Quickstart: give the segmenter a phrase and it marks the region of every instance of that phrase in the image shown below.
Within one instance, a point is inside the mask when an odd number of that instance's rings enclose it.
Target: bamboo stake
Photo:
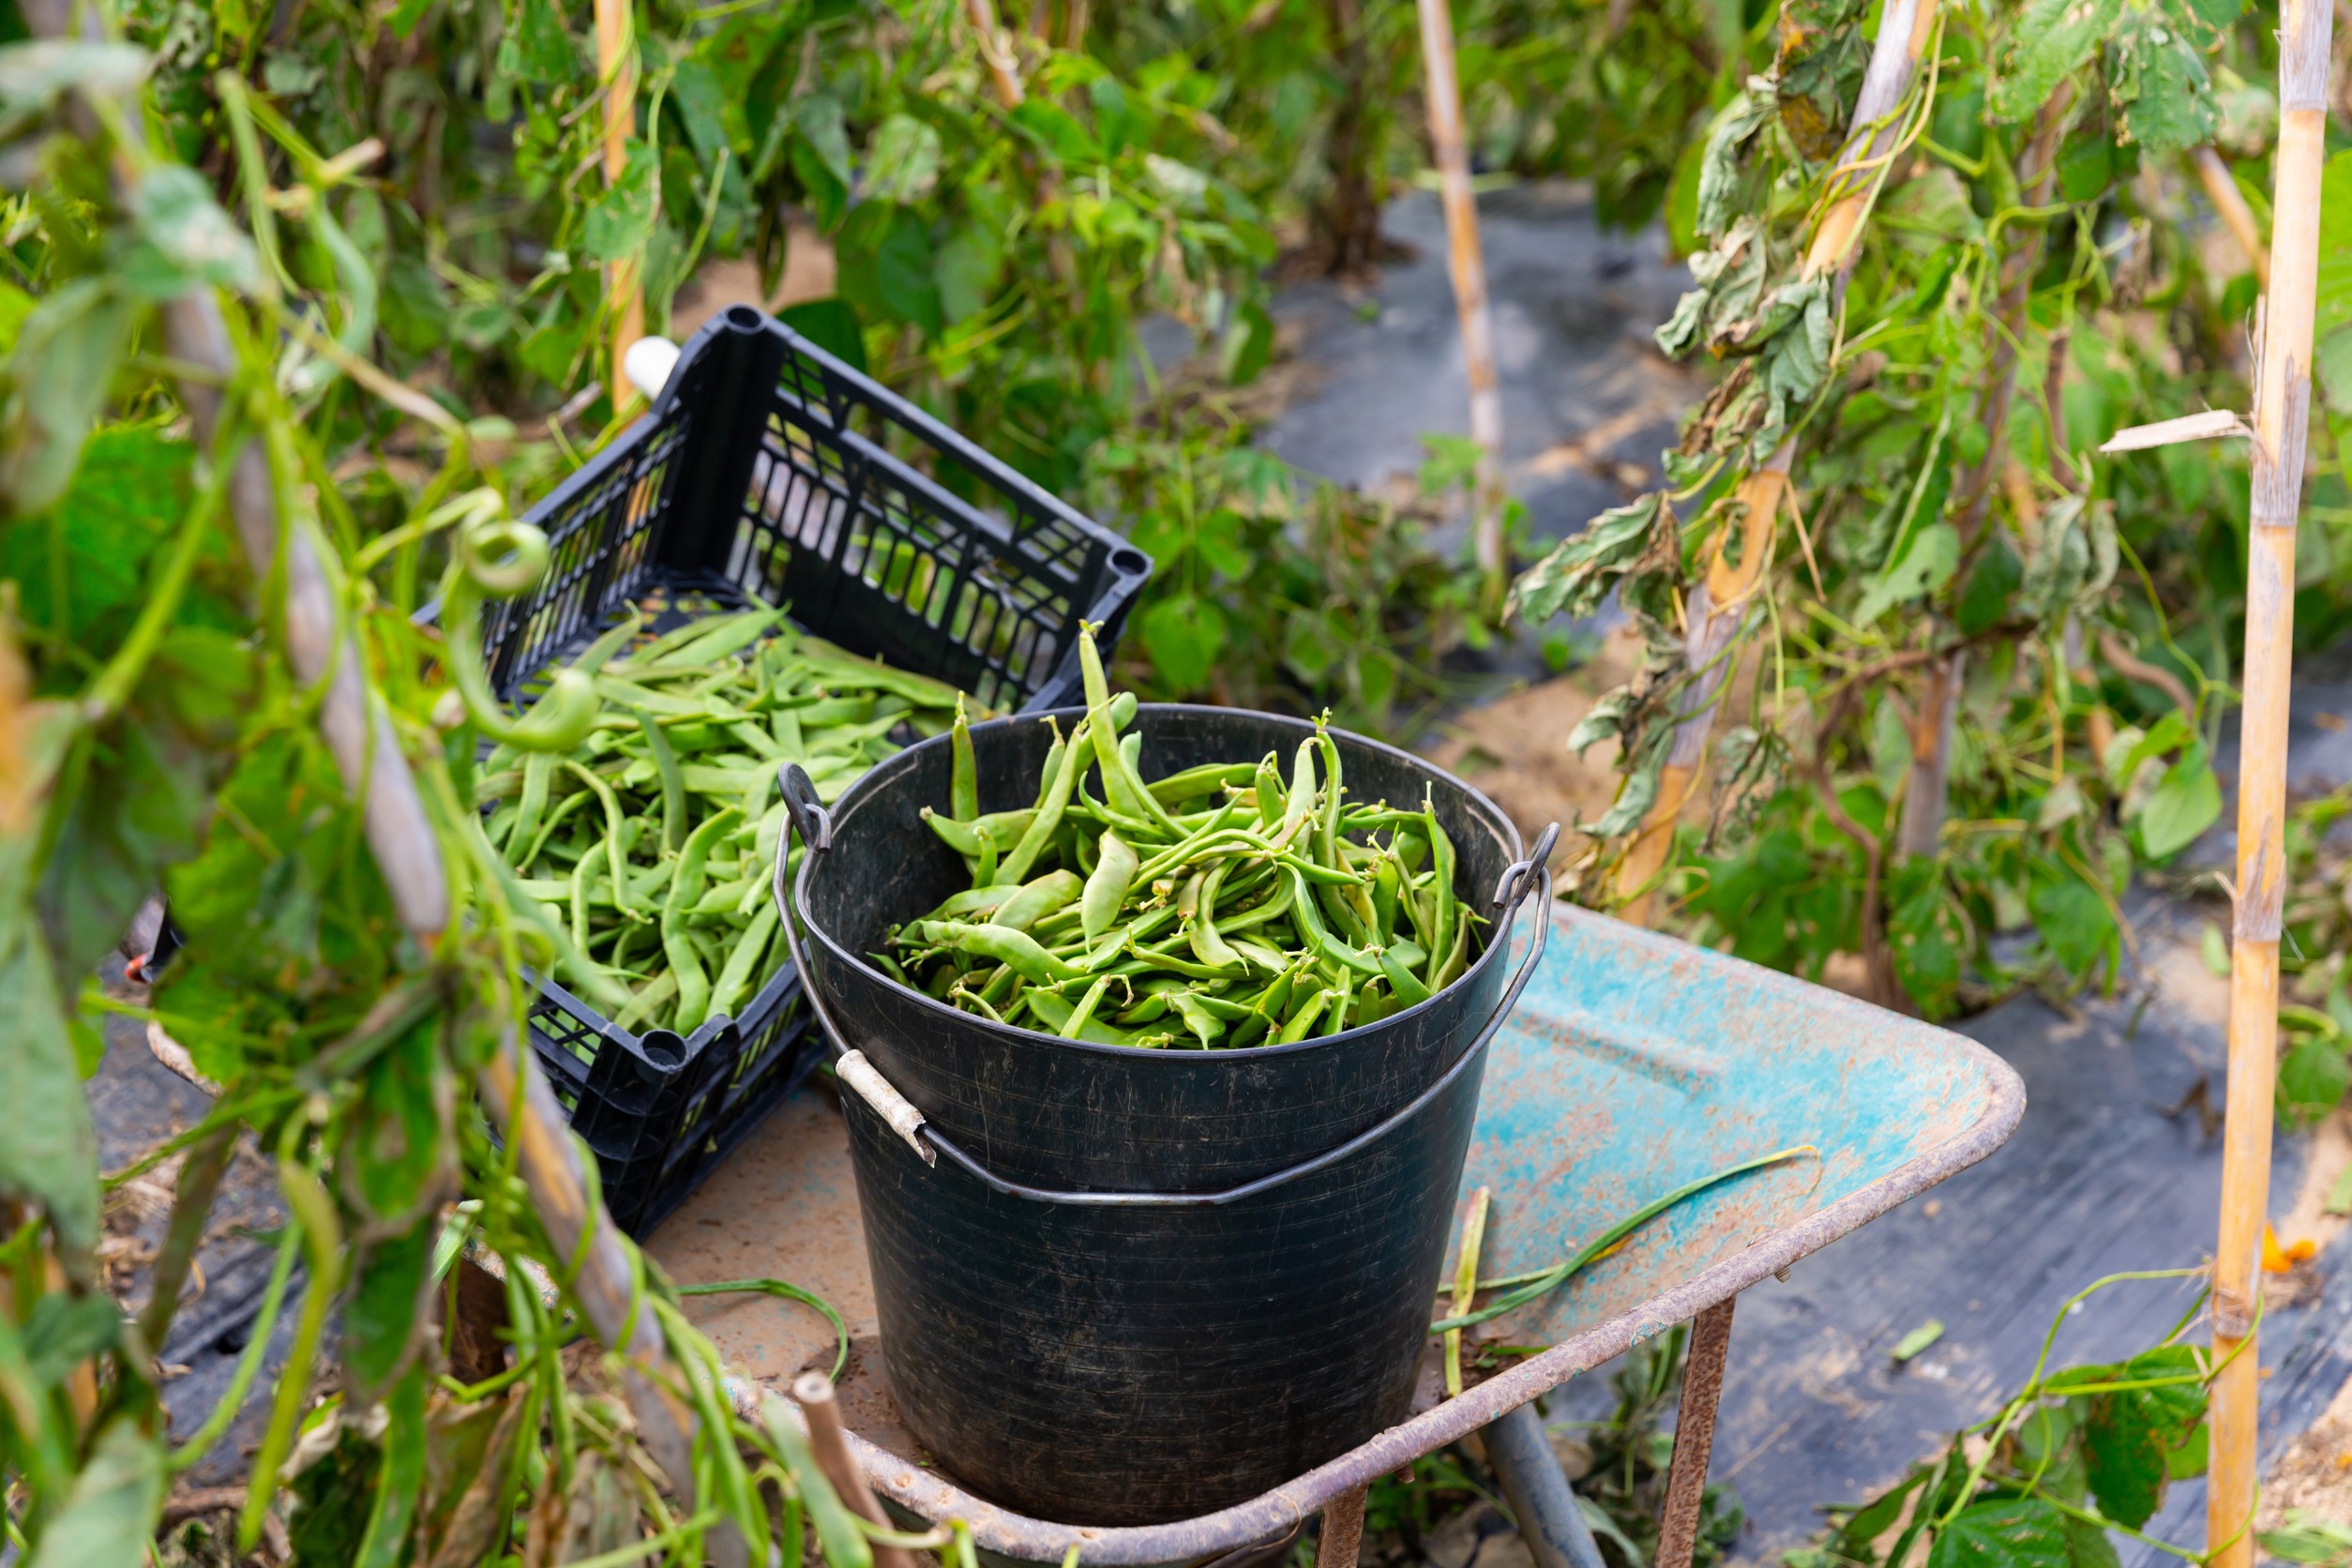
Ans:
[[[1744,507],[1734,558],[1730,530],[1711,559],[1707,578],[1687,603],[1685,669],[1690,678],[1656,800],[1620,862],[1615,883],[1621,919],[1647,925],[1653,907],[1654,884],[1671,850],[1675,824],[1704,758],[1717,694],[1730,661],[1731,643],[1761,577],[1794,457],[1794,441],[1786,441],[1738,487],[1737,497]],[[1892,151],[1901,130],[1894,118],[1935,25],[1937,0],[1888,0],[1852,119],[1853,129],[1839,158],[1843,174],[1807,251],[1802,274],[1808,279],[1834,272],[1841,289],[1858,256],[1857,241],[1878,186],[1878,165]]]
[[[2296,536],[2307,435],[2332,10],[2331,0],[2284,0],[2280,36],[2281,127],[2274,170],[2271,286],[2262,313],[2254,405],[2229,1034],[2224,1181],[2212,1292],[2213,1348],[2223,1368],[2213,1381],[2207,1541],[2214,1568],[2252,1568],[2259,1379],[2255,1321],[2258,1255],[2268,1206],[2284,871],[2284,822]]]
[[[1018,108],[1024,100],[1024,91],[1017,69],[1018,65],[1009,38],[999,27],[992,0],[966,0],[965,8],[968,18],[977,36],[979,51],[989,71],[994,91],[1001,106],[1008,111]]]
[[[2198,147],[2191,156],[2196,173],[2217,213],[2250,263],[2263,292],[2270,287],[2270,259],[2260,238],[2255,217],[2226,165],[2211,147]]]
[[[833,1382],[825,1373],[814,1370],[798,1375],[790,1391],[799,1405],[809,1432],[810,1450],[819,1467],[843,1502],[867,1522],[885,1530],[896,1527],[873,1494],[848,1446]],[[876,1542],[871,1548],[875,1568],[916,1568],[916,1558],[904,1547]]]
[[[1462,118],[1449,0],[1417,0],[1426,79],[1427,112],[1448,235],[1450,278],[1456,301],[1470,397],[1470,436],[1481,451],[1473,495],[1474,556],[1492,601],[1499,603],[1508,576],[1503,539],[1502,409],[1494,349],[1492,318]]]
[[[603,150],[604,170],[609,187],[619,182],[626,167],[628,143],[635,131],[635,80],[630,0],[596,0],[595,14],[600,82],[605,87]],[[615,302],[609,381],[613,410],[617,413],[633,389],[623,370],[627,350],[644,335],[641,254],[611,262],[607,270],[608,296]]]

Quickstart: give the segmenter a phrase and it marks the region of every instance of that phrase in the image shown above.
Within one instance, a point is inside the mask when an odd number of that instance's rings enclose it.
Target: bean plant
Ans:
[[[2129,936],[2118,903],[2133,868],[2170,864],[2220,815],[2212,760],[2239,624],[2244,450],[2233,442],[2103,458],[2094,449],[2118,428],[2244,402],[2251,265],[2213,267],[2190,236],[2191,158],[2205,149],[2257,182],[2275,106],[2260,86],[2269,36],[2226,2],[1933,9],[1914,82],[1858,165],[1850,123],[1875,13],[1845,0],[1784,6],[1772,65],[1725,103],[1690,154],[1668,220],[1693,243],[1696,286],[1657,337],[1667,353],[1713,361],[1720,373],[1666,459],[1666,486],[1598,519],[1521,580],[1522,614],[1591,613],[1612,589],[1647,637],[1649,658],[1634,684],[1602,701],[1571,744],[1619,739],[1624,788],[1592,830],[1606,844],[1670,833],[1678,782],[1667,762],[1724,712],[1702,825],[1682,831],[1671,863],[1636,889],[1599,853],[1582,885],[1603,902],[1656,890],[1699,935],[1817,977],[1835,953],[1860,955],[1871,994],[1942,1017],[2028,983],[2059,991],[2115,981]],[[1843,277],[1805,265],[1836,197],[1862,190],[1869,214]],[[2340,625],[2343,575],[2315,560],[2307,633]],[[1728,610],[1695,596],[1759,551],[1756,590]],[[1738,623],[1731,642],[1696,664],[1695,602]],[[1749,516],[1753,475],[1788,475],[1787,496]]]
[[[737,1405],[669,1281],[598,1217],[590,1159],[569,1154],[579,1208],[549,1199],[551,1126],[522,1041],[533,971],[561,963],[570,942],[492,851],[462,768],[484,735],[535,756],[576,743],[595,693],[565,679],[520,720],[486,701],[471,643],[417,621],[425,583],[402,552],[446,538],[445,605],[517,593],[545,567],[546,539],[515,520],[492,449],[505,426],[464,423],[372,361],[366,277],[335,210],[382,149],[313,143],[226,69],[210,83],[222,119],[210,177],[153,129],[171,82],[107,11],[85,7],[37,14],[46,37],[0,46],[9,189],[0,490],[0,1085],[11,1112],[0,1147],[0,1445],[9,1550],[33,1565],[145,1562],[167,1491],[221,1441],[284,1318],[293,1333],[233,1533],[239,1555],[269,1536],[309,1560],[390,1564],[623,1548],[682,1564],[801,1559],[806,1527],[835,1564],[869,1563],[868,1535],[813,1464],[798,1418],[778,1400]],[[262,1316],[219,1411],[173,1440],[157,1364],[227,1166],[241,1146],[268,1165],[286,1210]],[[102,1174],[82,1079],[97,1066],[106,1014],[160,1025],[219,1090],[203,1119],[125,1169]],[[390,528],[369,528],[322,439],[339,404],[355,421],[398,413],[409,459],[430,475]],[[98,1254],[106,1189],[151,1170],[175,1191],[147,1303],[129,1317],[103,1289]],[[161,886],[188,946],[141,1002],[92,978],[143,898]],[[488,1276],[502,1325],[474,1365],[450,1360],[456,1268]],[[383,858],[380,813],[411,810],[425,828],[406,864]]]

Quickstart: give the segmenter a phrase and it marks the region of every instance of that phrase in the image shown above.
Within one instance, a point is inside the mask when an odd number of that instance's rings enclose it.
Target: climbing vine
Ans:
[[[1819,977],[1834,954],[1858,955],[1871,994],[1941,1016],[2029,982],[2063,990],[2113,979],[2128,940],[2118,902],[2133,867],[2170,863],[2220,814],[2210,752],[2226,696],[2243,502],[2242,448],[2222,445],[2103,458],[2094,448],[2119,428],[2244,402],[2250,259],[2192,236],[2193,156],[2261,154],[2275,113],[2254,78],[2269,37],[2226,4],[2029,4],[1990,10],[1806,0],[1782,8],[1772,65],[1723,105],[1692,152],[1683,208],[1696,285],[1657,337],[1663,350],[1715,366],[1713,388],[1685,422],[1662,489],[1603,516],[1522,578],[1515,605],[1529,621],[1595,612],[1611,591],[1642,630],[1649,654],[1634,683],[1602,700],[1571,744],[1619,743],[1624,781],[1581,884],[1599,902],[1663,900],[1699,935]],[[1884,32],[1899,13],[1916,32],[1907,62]],[[1857,109],[1881,72],[1900,89]]]

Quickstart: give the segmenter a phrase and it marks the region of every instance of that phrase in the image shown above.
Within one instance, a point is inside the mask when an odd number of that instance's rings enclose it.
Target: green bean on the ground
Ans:
[[[923,812],[936,835],[965,859],[973,885],[891,932],[890,952],[872,956],[893,975],[968,1012],[1071,1039],[1144,1047],[1231,1048],[1293,1042],[1358,1026],[1427,999],[1466,971],[1480,920],[1456,900],[1455,849],[1426,797],[1418,810],[1348,804],[1338,746],[1322,726],[1297,748],[1286,779],[1277,758],[1206,765],[1147,783],[1137,769],[1138,735],[1122,733],[1137,710],[1130,694],[1111,695],[1090,627],[1079,641],[1088,713],[1048,750],[1033,807],[980,815],[973,754],[960,717],[955,722],[948,810]]]

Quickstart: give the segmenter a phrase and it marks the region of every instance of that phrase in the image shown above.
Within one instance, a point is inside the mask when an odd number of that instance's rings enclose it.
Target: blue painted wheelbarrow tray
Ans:
[[[942,1474],[851,1434],[853,1451],[874,1489],[898,1511],[927,1520],[963,1519],[985,1552],[1009,1559],[1055,1564],[1075,1545],[1084,1564],[1134,1568],[1257,1555],[1250,1548],[1291,1536],[1310,1515],[1356,1503],[1370,1482],[1475,1431],[1671,1325],[1697,1319],[1675,1470],[1694,1476],[1669,1483],[1695,1515],[1734,1296],[1994,1152],[2017,1126],[2026,1102],[2021,1079],[1999,1059],[1963,1036],[1769,970],[1568,906],[1554,906],[1551,939],[1539,969],[1492,1046],[1463,1188],[1490,1187],[1494,1205],[1479,1272],[1489,1278],[1545,1268],[1649,1201],[1744,1159],[1802,1143],[1818,1151],[1717,1185],[1652,1220],[1622,1249],[1495,1324],[1507,1342],[1551,1347],[1266,1493],[1212,1515],[1145,1528],[1092,1528],[1026,1518],[965,1492]],[[1717,1324],[1711,1369],[1699,1371],[1710,1319]]]

